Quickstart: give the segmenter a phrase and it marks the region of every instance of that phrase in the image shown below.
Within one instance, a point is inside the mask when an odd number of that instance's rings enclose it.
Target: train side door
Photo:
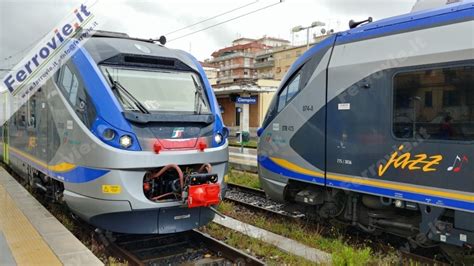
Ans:
[[[48,112],[46,94],[43,87],[35,94],[34,103],[31,108],[34,108],[34,114],[32,118],[34,122],[34,126],[36,134],[35,138],[36,152],[36,156],[42,161],[47,162],[49,161],[48,154]]]

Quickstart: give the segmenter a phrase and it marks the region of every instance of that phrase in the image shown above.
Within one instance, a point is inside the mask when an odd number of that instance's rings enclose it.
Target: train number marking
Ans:
[[[338,157],[337,162],[339,164],[348,165],[352,165],[352,161],[351,160],[343,159],[339,159]]]
[[[406,168],[411,171],[420,170],[424,172],[438,171],[434,166],[439,165],[444,156],[440,155],[429,156],[425,154],[419,154],[414,156],[413,157],[411,153],[407,152],[401,155],[398,154],[403,150],[404,146],[402,144],[397,151],[393,152],[389,160],[385,165],[381,164],[378,169],[378,175],[383,176],[387,170],[391,167],[395,168],[395,169],[399,168],[404,169]]]
[[[303,105],[302,110],[303,112],[307,112],[309,111],[313,112],[314,110],[314,109],[313,105]]]

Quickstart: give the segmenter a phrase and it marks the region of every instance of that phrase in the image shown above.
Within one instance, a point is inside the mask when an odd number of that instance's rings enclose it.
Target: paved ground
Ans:
[[[23,187],[2,168],[0,169],[0,265],[99,265],[103,265],[102,262],[54,217]]]
[[[237,147],[229,147],[229,158],[230,164],[233,168],[237,170],[241,170],[255,172],[257,171],[257,150],[255,149],[244,148],[242,152],[241,149]]]

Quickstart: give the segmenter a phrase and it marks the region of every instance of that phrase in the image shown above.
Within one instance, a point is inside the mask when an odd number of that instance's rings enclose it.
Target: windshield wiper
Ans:
[[[205,105],[205,101],[203,97],[202,87],[198,84],[194,76],[195,75],[191,75],[193,82],[196,88],[195,97],[195,101],[194,110],[195,114],[201,114],[202,105],[203,101]]]
[[[115,88],[119,95],[118,95],[121,99],[123,103],[124,101],[121,91],[125,94],[125,96],[129,98],[134,105],[143,113],[147,114],[151,114],[150,113],[146,107],[137,99],[122,85],[117,81],[113,79],[113,78],[109,71],[105,67],[105,70],[112,85],[112,88]]]

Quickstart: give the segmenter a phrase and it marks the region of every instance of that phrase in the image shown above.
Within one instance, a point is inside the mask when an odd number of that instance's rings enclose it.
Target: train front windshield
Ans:
[[[107,66],[102,66],[105,75],[112,82],[118,83],[118,86],[113,86],[115,94],[126,111],[134,111],[141,109],[137,107],[137,101],[146,111],[153,112],[190,112],[202,114],[209,113],[209,105],[205,93],[198,76],[191,72],[182,72],[174,71],[127,68]],[[121,90],[117,89],[120,85]]]

